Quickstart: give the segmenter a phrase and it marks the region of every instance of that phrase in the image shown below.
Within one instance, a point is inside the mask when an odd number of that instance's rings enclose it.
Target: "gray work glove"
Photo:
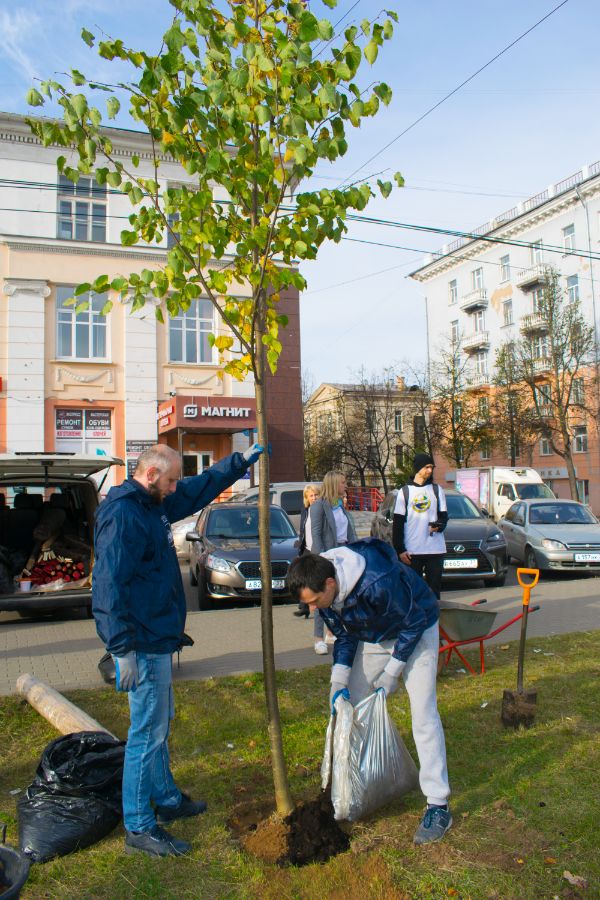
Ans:
[[[243,457],[246,462],[250,465],[256,463],[260,456],[264,451],[264,447],[258,443],[254,443],[243,453]]]
[[[398,689],[400,676],[406,664],[406,663],[391,657],[383,671],[375,680],[372,685],[374,690],[384,689],[386,696],[395,693]]]
[[[138,679],[138,672],[136,655],[134,651],[130,651],[123,656],[118,657],[113,655],[113,659],[115,664],[116,678],[116,690],[127,692],[136,690]]]

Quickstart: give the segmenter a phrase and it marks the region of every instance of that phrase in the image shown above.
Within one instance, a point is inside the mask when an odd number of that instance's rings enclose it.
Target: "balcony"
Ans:
[[[489,373],[476,373],[469,376],[467,382],[467,389],[475,390],[485,388],[490,385],[490,377]]]
[[[521,271],[515,280],[516,285],[521,289],[526,290],[540,284],[545,284],[547,280],[547,266],[541,262],[526,269]]]
[[[552,372],[552,361],[549,357],[544,357],[533,360],[533,375],[546,375]]]
[[[490,344],[490,337],[488,331],[481,331],[470,335],[464,338],[462,344],[462,349],[466,352],[473,352],[479,350],[488,348]]]
[[[469,312],[479,309],[483,309],[487,308],[488,304],[487,290],[484,288],[478,288],[464,295],[460,303],[460,307],[462,311]]]
[[[523,316],[520,323],[520,330],[523,334],[538,332],[548,332],[548,323],[545,315],[539,312],[534,312],[534,313]]]

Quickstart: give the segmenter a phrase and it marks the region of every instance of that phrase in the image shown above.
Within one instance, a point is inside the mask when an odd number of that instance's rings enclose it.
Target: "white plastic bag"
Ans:
[[[410,791],[418,785],[418,773],[414,762],[388,714],[384,691],[377,691],[354,706],[341,696],[336,699],[336,715],[331,716],[326,734],[325,751],[321,770],[323,790],[331,783],[331,797],[336,820],[354,821],[366,816],[386,804]]]

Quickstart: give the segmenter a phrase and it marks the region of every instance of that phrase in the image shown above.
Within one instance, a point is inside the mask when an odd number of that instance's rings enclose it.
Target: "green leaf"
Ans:
[[[91,48],[94,44],[95,39],[94,34],[87,30],[88,29],[83,28],[81,32],[81,37],[84,42]]]
[[[106,180],[110,186],[114,188],[118,188],[121,184],[122,179],[120,173],[112,171],[113,172],[108,172],[106,176]]]
[[[44,105],[44,99],[41,93],[37,89],[32,88],[27,92],[26,97],[26,101],[28,105],[36,107]]]
[[[118,113],[120,109],[120,102],[116,97],[112,97],[107,100],[106,104],[108,117],[111,119],[115,118]]]
[[[307,251],[307,244],[303,241],[299,240],[295,242],[294,247],[296,255],[300,257],[304,257]]]
[[[72,80],[75,85],[80,86],[86,83],[87,79],[82,73],[75,69],[71,69],[71,76]]]
[[[88,108],[87,99],[83,94],[76,94],[71,96],[70,101],[72,106],[75,113],[78,118],[84,118]]]
[[[391,20],[386,20],[383,29],[383,36],[389,40],[393,35],[393,26]]]
[[[399,188],[404,187],[405,183],[405,179],[404,178],[400,172],[396,172],[393,177]]]
[[[379,179],[378,178],[377,183],[381,193],[385,200],[389,196],[392,190],[392,183],[388,181],[384,182]]]
[[[390,102],[392,98],[392,90],[386,83],[382,82],[375,86],[373,90],[376,95],[380,98],[383,103],[387,106]]]
[[[91,289],[91,284],[87,283],[82,283],[77,286],[74,290],[74,296],[78,297],[85,293],[89,292]]]
[[[378,45],[372,39],[366,46],[364,50],[364,55],[368,62],[372,65],[376,61],[378,54]]]
[[[138,238],[137,232],[133,231],[123,230],[121,232],[121,244],[124,246],[132,246],[137,242]]]
[[[337,0],[322,0],[325,6],[332,9],[336,7],[337,5]]]
[[[323,19],[318,22],[318,37],[322,40],[329,41],[333,36],[334,32],[333,28],[332,23],[325,19]]]

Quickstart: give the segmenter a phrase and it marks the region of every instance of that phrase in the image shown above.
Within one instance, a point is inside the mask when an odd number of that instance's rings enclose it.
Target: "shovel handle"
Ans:
[[[517,579],[519,584],[523,589],[523,606],[528,606],[529,604],[531,591],[539,581],[540,573],[539,569],[521,568],[517,568]],[[530,581],[525,581],[522,579],[522,575],[526,575],[531,576],[532,580]]]

